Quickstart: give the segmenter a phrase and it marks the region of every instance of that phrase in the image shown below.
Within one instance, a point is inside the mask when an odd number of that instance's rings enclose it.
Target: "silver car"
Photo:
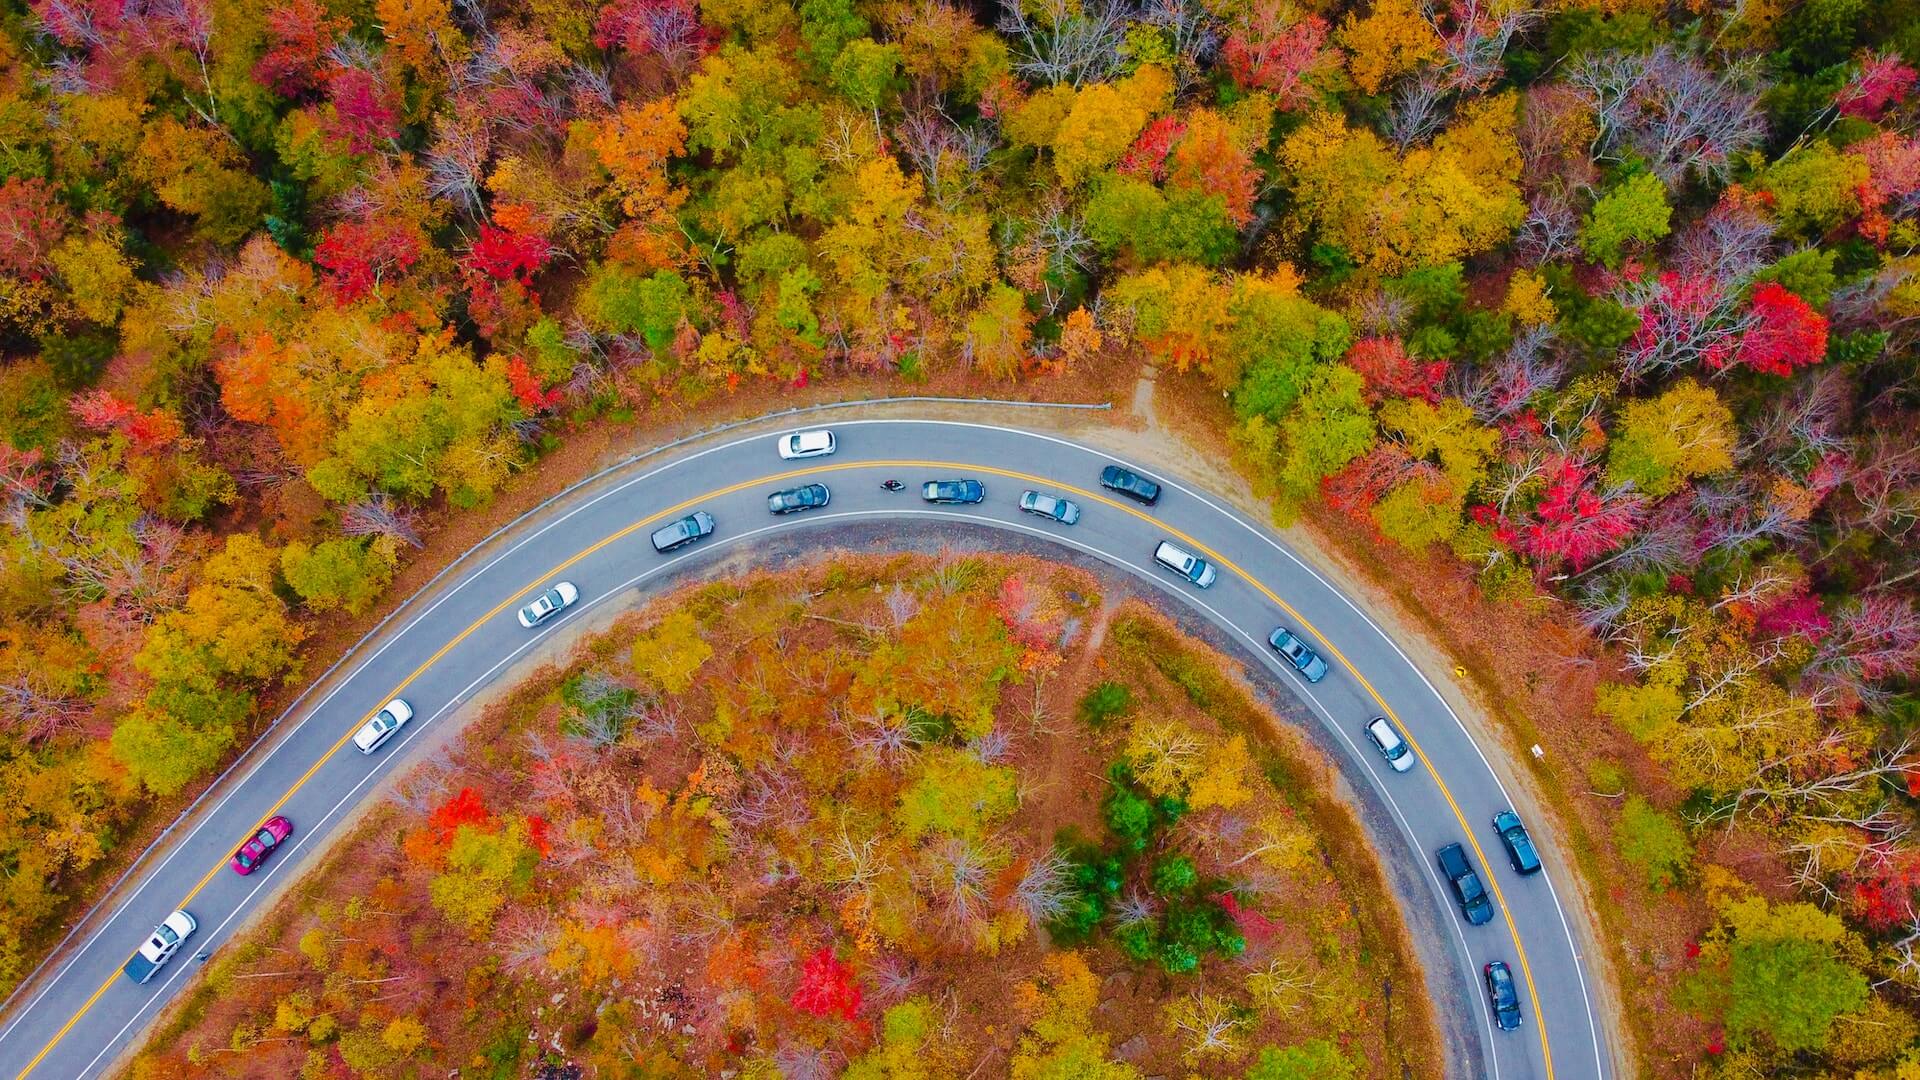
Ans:
[[[1080,517],[1080,506],[1069,500],[1027,489],[1022,495],[1019,502],[1020,509],[1025,512],[1050,519],[1066,525],[1076,524]]]

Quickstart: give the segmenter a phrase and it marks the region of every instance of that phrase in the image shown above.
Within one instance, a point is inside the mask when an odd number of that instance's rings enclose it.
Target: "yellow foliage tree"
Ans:
[[[701,636],[699,624],[692,614],[683,610],[676,610],[667,616],[655,627],[636,641],[631,650],[631,662],[636,672],[649,679],[667,693],[676,694],[685,692],[692,684],[699,668],[713,655],[713,649]]]
[[[1117,161],[1143,129],[1156,110],[1162,109],[1172,88],[1171,77],[1160,67],[1147,65],[1128,78],[1112,84],[1094,84],[1081,89],[1055,131],[1053,141],[1055,171],[1064,186],[1073,187]]]
[[[1297,201],[1295,226],[1317,230],[1322,240],[1338,246],[1364,269],[1384,276],[1455,261],[1483,251],[1504,240],[1525,216],[1517,184],[1518,150],[1511,131],[1511,100],[1504,106],[1494,103],[1469,115],[1454,137],[1445,136],[1400,158],[1372,130],[1349,128],[1338,113],[1320,113],[1290,135],[1281,147],[1279,158],[1291,177]]]
[[[1442,41],[1414,0],[1376,0],[1365,18],[1349,13],[1337,33],[1337,40],[1350,54],[1348,69],[1355,83],[1366,93],[1377,93],[1390,78],[1411,71],[1439,55]]]

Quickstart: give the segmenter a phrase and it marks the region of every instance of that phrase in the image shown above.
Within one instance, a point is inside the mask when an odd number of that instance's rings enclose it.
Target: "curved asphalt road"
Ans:
[[[1098,489],[1096,476],[1111,457],[1046,435],[985,425],[908,420],[834,423],[840,446],[835,456],[795,462],[780,461],[768,433],[694,450],[561,509],[432,594],[413,599],[382,643],[347,673],[192,828],[158,851],[99,929],[65,955],[0,1028],[0,1077],[88,1077],[102,1072],[196,971],[195,952],[220,948],[274,877],[297,871],[309,842],[328,833],[384,772],[402,766],[412,740],[536,643],[542,634],[596,603],[776,529],[818,529],[839,519],[938,515],[1050,537],[1149,579],[1246,644],[1328,724],[1383,796],[1407,843],[1382,857],[1419,861],[1451,937],[1456,972],[1428,983],[1456,986],[1480,1026],[1486,1074],[1499,1079],[1607,1077],[1610,1065],[1572,929],[1552,884],[1566,860],[1543,844],[1546,872],[1522,879],[1507,866],[1488,819],[1509,804],[1498,777],[1443,700],[1399,649],[1351,603],[1256,524],[1155,468],[1135,468],[1167,483],[1158,506],[1144,509]],[[1486,926],[1467,927],[1432,863],[1435,848],[1463,840],[1496,898],[1497,916]],[[131,951],[168,911],[183,905],[197,917],[201,930],[148,985],[137,986],[118,973]],[[233,848],[274,812],[295,822],[294,846],[245,879],[225,868]],[[1483,962],[1505,958],[1520,979],[1524,1027],[1510,1034],[1493,1028],[1479,976]],[[1265,635],[1282,623],[1302,631],[1333,667],[1325,681],[1309,687],[1267,649]],[[350,731],[394,695],[409,699],[418,715],[387,747],[368,758],[347,743]],[[513,613],[534,588],[563,577],[581,586],[582,602],[539,633],[521,629]],[[1366,718],[1390,713],[1418,750],[1420,765],[1397,776],[1360,737]],[[715,536],[665,558],[652,551],[647,535],[661,522],[699,508],[719,520]],[[1221,578],[1204,592],[1152,564],[1153,545],[1167,537],[1215,561]],[[803,480],[828,483],[834,498],[826,509],[775,519],[764,509],[766,493]],[[917,498],[920,480],[968,476],[984,480],[989,498],[979,507],[932,507]],[[1017,511],[1016,499],[1029,486],[1081,502],[1084,517],[1071,529]],[[909,491],[890,495],[878,487],[887,476],[908,482]]]

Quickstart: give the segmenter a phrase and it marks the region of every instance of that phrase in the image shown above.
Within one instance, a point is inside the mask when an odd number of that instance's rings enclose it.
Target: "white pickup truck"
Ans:
[[[166,917],[123,968],[125,974],[136,983],[143,984],[149,981],[166,962],[197,929],[197,923],[186,910],[176,910]]]

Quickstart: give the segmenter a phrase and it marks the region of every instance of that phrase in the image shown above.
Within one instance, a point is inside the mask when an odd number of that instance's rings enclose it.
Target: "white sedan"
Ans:
[[[577,588],[571,582],[561,581],[544,592],[533,601],[519,610],[518,620],[524,628],[533,628],[577,601],[579,596]]]
[[[789,433],[781,436],[776,443],[780,458],[789,460],[831,455],[836,451],[836,440],[832,431],[823,429]]]
[[[371,754],[392,737],[414,714],[412,707],[402,699],[396,698],[388,703],[353,734],[353,741],[362,754]]]

